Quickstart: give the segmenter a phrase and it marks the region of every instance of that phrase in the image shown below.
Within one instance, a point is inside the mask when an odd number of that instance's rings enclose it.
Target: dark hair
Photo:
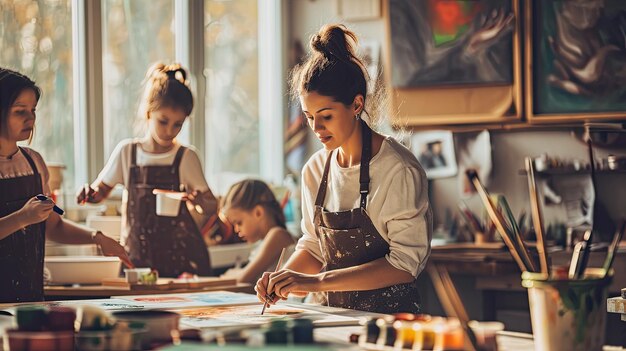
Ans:
[[[278,226],[286,228],[286,221],[285,216],[281,208],[272,191],[266,183],[260,180],[251,179],[247,179],[234,184],[229,190],[222,200],[221,205],[221,211],[226,211],[232,208],[236,208],[249,211],[258,205],[262,206],[273,218]]]
[[[295,67],[292,71],[290,80],[291,84],[291,94],[296,98],[304,92],[310,92],[314,91],[321,95],[331,97],[336,101],[348,105],[352,104],[356,96],[360,94],[365,99],[367,95],[367,77],[365,67],[361,59],[357,57],[355,50],[358,40],[355,34],[344,26],[335,24],[322,27],[318,33],[313,36],[310,41],[311,53],[305,62]]]
[[[166,107],[182,110],[186,116],[190,115],[193,108],[193,97],[191,91],[188,86],[187,74],[180,64],[176,64],[166,65],[162,63],[156,63],[149,68],[146,75],[145,88],[139,114],[146,116],[150,112]]]
[[[12,106],[18,97],[24,90],[29,89],[33,90],[36,96],[36,100],[39,101],[41,94],[41,89],[37,86],[33,80],[22,74],[12,70],[4,68],[0,68],[0,135],[5,135],[7,128],[7,122],[10,110]]]

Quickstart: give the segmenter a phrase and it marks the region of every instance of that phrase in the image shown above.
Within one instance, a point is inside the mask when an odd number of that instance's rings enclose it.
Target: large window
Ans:
[[[259,102],[258,85],[259,81],[257,0],[241,0],[233,1],[205,0],[205,38],[206,114],[206,150],[208,162],[207,168],[211,174],[206,175],[221,187],[222,176],[229,174],[260,174],[259,142]]]
[[[190,123],[186,123],[179,139],[197,146],[204,163],[209,184],[220,194],[234,180],[243,176],[255,176],[271,181],[282,180],[283,99],[282,54],[279,34],[282,0],[0,0],[0,66],[11,68],[29,75],[40,85],[44,93],[38,107],[38,118],[33,146],[50,162],[62,162],[67,166],[64,188],[72,193],[82,182],[94,179],[120,140],[139,135],[145,122],[138,113],[146,69],[155,62],[180,62],[190,73],[191,86],[196,103]]]
[[[32,147],[42,154],[46,162],[61,162],[67,167],[65,174],[65,189],[72,189],[74,182],[74,157],[72,101],[73,80],[72,75],[73,56],[72,49],[72,15],[71,0],[1,0],[0,5],[0,66],[18,71],[28,76],[44,91],[37,107],[37,119]]]
[[[145,74],[149,66],[158,61],[168,64],[175,61],[174,9],[174,0],[104,0],[102,3],[103,71],[104,135],[104,154],[106,160],[120,140],[140,135],[145,125],[145,119],[137,114],[142,92]]]

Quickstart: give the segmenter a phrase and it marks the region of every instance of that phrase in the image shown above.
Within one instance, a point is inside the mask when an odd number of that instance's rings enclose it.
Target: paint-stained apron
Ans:
[[[157,270],[160,276],[167,277],[176,277],[185,272],[206,276],[211,275],[211,269],[208,250],[194,221],[185,203],[181,202],[179,215],[175,217],[157,216],[156,211],[156,197],[153,193],[153,189],[162,189],[176,191],[180,191],[179,169],[181,160],[186,148],[181,146],[176,155],[172,165],[157,165],[137,166],[136,157],[138,144],[134,143],[132,147],[130,176],[128,189],[127,222],[129,234],[125,244],[131,260],[136,267],[149,267]]]
[[[334,151],[329,153],[315,203],[314,222],[319,239],[323,257],[326,263],[325,270],[329,271],[364,264],[386,256],[390,252],[389,245],[378,232],[366,211],[367,196],[369,192],[369,165],[371,158],[371,130],[365,122],[361,121],[363,142],[360,172],[360,188],[361,198],[360,207],[351,210],[338,212],[328,212],[323,208],[328,181],[331,159],[337,155]],[[385,288],[363,291],[327,292],[328,306],[353,309],[387,314],[403,312],[418,313],[420,309],[420,299],[417,287],[416,280],[409,283],[393,285]]]
[[[19,302],[42,301],[44,297],[43,290],[43,271],[45,247],[45,222],[40,222],[26,227],[0,240],[0,303],[13,302]],[[29,199],[43,192],[41,177],[33,160],[26,151],[20,148],[20,152],[24,155],[33,171],[32,175],[22,176],[6,179],[0,179],[0,218],[20,210]]]

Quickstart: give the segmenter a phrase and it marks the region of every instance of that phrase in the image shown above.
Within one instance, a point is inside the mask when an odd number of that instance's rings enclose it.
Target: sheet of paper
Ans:
[[[146,309],[172,309],[198,307],[219,306],[254,304],[260,303],[255,295],[223,291],[213,291],[211,292],[181,294],[167,294],[149,295],[119,296],[120,299],[144,305]]]

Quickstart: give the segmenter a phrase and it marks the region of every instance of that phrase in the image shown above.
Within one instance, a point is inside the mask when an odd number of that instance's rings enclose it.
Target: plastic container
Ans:
[[[159,216],[173,217],[177,217],[180,211],[182,197],[187,194],[183,192],[177,192],[159,189],[155,189],[152,193],[156,195],[156,214]]]
[[[92,256],[45,256],[44,263],[50,274],[49,279],[49,283],[54,284],[101,284],[102,280],[118,277],[120,271],[121,261],[116,257]]]

